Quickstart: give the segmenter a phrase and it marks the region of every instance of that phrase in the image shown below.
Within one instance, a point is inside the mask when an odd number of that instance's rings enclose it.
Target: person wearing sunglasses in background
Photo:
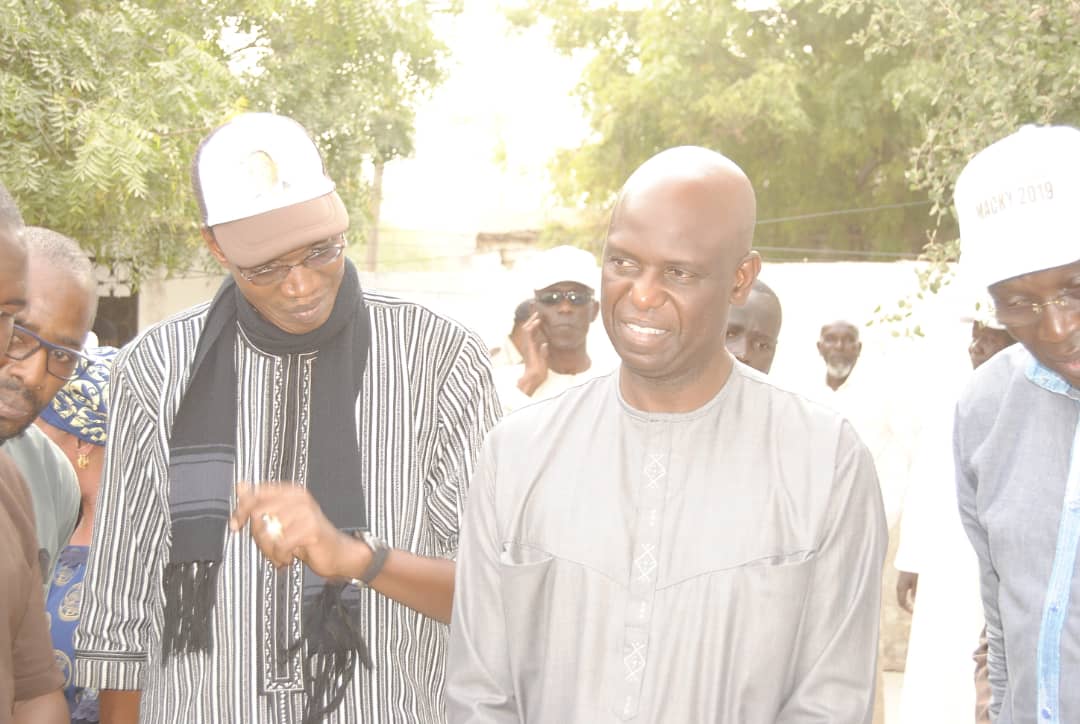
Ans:
[[[596,368],[587,350],[588,332],[599,311],[599,304],[595,297],[599,274],[599,268],[592,254],[582,249],[564,245],[548,249],[537,256],[533,262],[530,277],[534,292],[534,311],[523,327],[523,362],[497,371],[498,390],[504,412],[510,412],[531,402],[550,398],[578,384],[610,371]]]
[[[57,560],[77,525],[81,497],[77,476],[65,454],[32,424],[68,380],[74,377],[81,350],[91,328],[97,308],[96,282],[89,258],[76,241],[54,231],[38,227],[26,227],[23,234],[29,253],[29,286],[27,307],[15,317],[12,336],[6,354],[0,357],[0,436],[31,490],[40,547],[39,556],[43,582],[47,584]]]

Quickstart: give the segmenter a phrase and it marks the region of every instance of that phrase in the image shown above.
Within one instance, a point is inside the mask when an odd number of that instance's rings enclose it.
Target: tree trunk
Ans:
[[[381,160],[375,162],[374,175],[371,191],[369,212],[370,226],[367,243],[366,264],[367,271],[376,272],[377,261],[380,213],[381,208],[383,175],[385,163]]]

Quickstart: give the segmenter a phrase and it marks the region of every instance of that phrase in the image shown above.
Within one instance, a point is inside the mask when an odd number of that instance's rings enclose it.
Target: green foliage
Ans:
[[[989,3],[974,3],[958,0],[830,0],[827,9],[841,19],[869,7],[869,22],[853,38],[864,50],[868,62],[902,59],[885,79],[896,108],[919,120],[920,135],[909,156],[909,179],[915,187],[929,194],[938,215],[950,213],[954,181],[965,163],[977,151],[1028,123],[1080,124],[1080,64],[1076,64],[1076,50],[1080,45],[1080,1],[993,0]]]
[[[607,207],[629,173],[648,157],[665,148],[688,143],[715,148],[739,162],[755,182],[761,220],[809,215],[815,212],[905,205],[871,212],[807,218],[759,226],[756,242],[761,246],[861,251],[916,252],[925,244],[929,220],[923,196],[913,193],[904,176],[908,150],[915,141],[915,120],[897,111],[883,80],[907,58],[885,55],[868,59],[848,40],[865,25],[865,17],[853,10],[838,17],[822,14],[820,1],[787,0],[753,13],[732,0],[669,0],[631,11],[584,0],[534,0],[528,10],[511,18],[526,23],[543,14],[554,22],[553,43],[564,52],[587,52],[591,57],[578,91],[595,135],[581,147],[560,152],[553,166],[557,189],[566,201],[584,207]]]
[[[162,267],[174,272],[192,266],[200,245],[197,208],[190,190],[189,169],[197,144],[208,131],[240,110],[271,110],[296,117],[315,136],[358,230],[363,226],[368,189],[361,171],[365,162],[390,159],[412,153],[414,102],[441,79],[439,64],[443,50],[428,27],[432,12],[425,2],[322,0],[203,0],[199,2],[0,0],[0,179],[16,197],[28,222],[47,226],[76,238],[101,264],[118,266],[135,282]],[[456,11],[456,3],[443,3],[443,11]]]
[[[250,93],[254,106],[287,113],[318,134],[318,141],[330,171],[350,212],[355,233],[362,229],[368,207],[367,186],[362,170],[366,161],[384,162],[412,154],[414,101],[428,93],[443,77],[439,62],[444,50],[429,28],[430,15],[424,3],[403,3],[396,0],[333,1],[288,3],[287,14],[275,2],[263,12],[247,12],[243,18],[251,31],[257,33],[265,53],[259,64],[260,73],[251,78]]]
[[[79,240],[90,254],[105,263],[137,259],[135,274],[146,267],[183,265],[197,246],[197,214],[185,172],[202,133],[214,124],[238,95],[238,84],[222,65],[218,49],[206,39],[160,23],[157,11],[129,3],[61,3],[44,0],[4,0],[0,5],[0,178],[16,197],[28,222],[53,228]]]
[[[869,17],[852,42],[863,49],[867,62],[897,61],[883,79],[897,111],[918,121],[919,133],[908,154],[907,175],[911,185],[932,200],[932,213],[941,224],[932,234],[922,257],[926,263],[918,273],[919,290],[904,301],[908,309],[952,281],[952,265],[961,252],[953,221],[952,197],[955,180],[973,154],[1027,123],[1080,125],[1080,66],[1075,63],[1076,48],[1080,46],[1080,2],[1073,0],[1042,2],[996,0],[984,4],[950,0],[828,0],[824,8],[840,20],[850,16]],[[905,322],[907,315],[903,305],[881,313],[881,322]]]

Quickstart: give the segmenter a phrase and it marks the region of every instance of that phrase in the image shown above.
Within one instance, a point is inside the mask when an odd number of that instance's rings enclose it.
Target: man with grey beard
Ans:
[[[826,384],[834,391],[844,384],[851,373],[860,355],[862,346],[859,340],[859,332],[856,326],[849,321],[838,320],[822,326],[817,346],[818,350],[826,364]]]

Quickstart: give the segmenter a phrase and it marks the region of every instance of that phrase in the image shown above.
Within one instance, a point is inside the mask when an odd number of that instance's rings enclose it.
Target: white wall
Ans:
[[[144,280],[139,291],[138,326],[140,331],[174,314],[197,304],[211,299],[223,280],[222,276],[202,274],[188,277],[166,279],[162,278]]]
[[[879,317],[874,308],[894,309],[898,300],[917,293],[916,265],[909,262],[885,263],[839,262],[766,264],[761,276],[777,293],[783,306],[784,320],[772,376],[794,386],[815,385],[824,378],[824,367],[815,347],[821,324],[842,318],[859,325],[863,342],[862,370],[922,394],[952,393],[969,370],[966,354],[969,324],[960,320],[974,303],[953,287],[919,305],[907,325],[865,324]],[[531,294],[522,273],[502,268],[497,253],[475,255],[469,264],[456,271],[361,273],[365,288],[419,301],[474,328],[491,345],[497,345],[510,328],[515,305]],[[141,289],[139,309],[140,329],[194,304],[211,298],[222,278],[208,275],[191,278],[147,281]],[[598,319],[590,334],[590,349],[597,364],[612,366],[618,363]],[[922,338],[906,338],[902,332],[918,323],[927,335]]]

